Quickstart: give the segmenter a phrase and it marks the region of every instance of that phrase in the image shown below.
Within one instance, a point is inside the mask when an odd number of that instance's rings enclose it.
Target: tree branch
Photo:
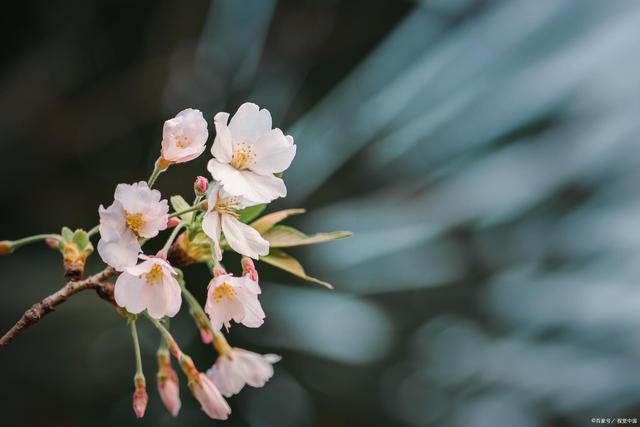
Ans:
[[[42,317],[55,310],[58,305],[63,303],[71,296],[81,291],[88,289],[95,289],[101,298],[113,303],[113,283],[102,282],[118,273],[110,267],[108,267],[102,271],[83,280],[75,281],[70,281],[63,287],[56,292],[48,296],[41,301],[35,304],[23,314],[21,318],[15,323],[11,329],[0,338],[0,349],[4,347],[12,341],[18,335],[28,327],[38,322]]]

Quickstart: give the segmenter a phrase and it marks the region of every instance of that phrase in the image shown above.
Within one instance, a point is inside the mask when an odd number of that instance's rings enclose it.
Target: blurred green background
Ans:
[[[266,324],[257,330],[233,327],[229,338],[234,345],[284,355],[272,380],[262,389],[247,388],[230,400],[234,412],[226,425],[258,427],[365,426],[588,426],[594,418],[640,418],[640,206],[637,183],[640,178],[640,2],[629,0],[341,0],[87,1],[47,2],[42,0],[7,3],[1,16],[4,52],[0,74],[0,238],[58,231],[62,225],[90,228],[97,223],[97,205],[111,203],[116,183],[146,179],[158,154],[163,121],[187,106],[201,109],[211,124],[216,111],[234,111],[244,100],[270,109],[276,125],[294,136],[299,155],[285,176],[290,196],[268,208],[305,207],[311,212],[289,222],[308,232],[347,229],[356,233],[351,239],[293,251],[310,273],[335,284],[330,292],[260,264]],[[90,291],[75,297],[0,352],[0,406],[3,426],[199,426],[218,424],[204,416],[182,381],[182,411],[176,420],[168,416],[155,392],[156,331],[139,321],[150,402],[144,420],[135,420],[131,406],[134,355],[125,321]],[[60,256],[39,244],[0,259],[0,327],[6,331],[26,308],[63,285]],[[181,194],[190,200],[194,176],[205,173],[208,151],[196,161],[170,169],[157,182],[163,195]],[[172,324],[176,337],[202,370],[214,362],[214,351],[202,344],[185,309]],[[186,270],[189,287],[202,299],[208,278],[203,265]],[[94,255],[87,271],[97,271],[102,265]]]

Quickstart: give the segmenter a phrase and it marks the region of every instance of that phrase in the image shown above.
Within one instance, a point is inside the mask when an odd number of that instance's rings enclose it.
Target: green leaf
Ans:
[[[87,232],[81,229],[77,229],[73,235],[73,239],[72,240],[78,247],[79,251],[84,251],[87,246],[90,242],[90,240]]]
[[[293,247],[307,245],[322,243],[333,240],[349,237],[353,234],[347,231],[339,231],[327,233],[318,233],[310,236],[292,227],[281,225],[275,225],[262,235],[269,243],[271,248]]]
[[[333,290],[333,285],[328,283],[307,275],[298,260],[280,250],[271,249],[269,255],[260,257],[259,261],[261,261],[283,270],[297,277],[310,282],[315,283]]]
[[[190,208],[191,206],[186,202],[182,196],[176,195],[170,198],[171,204],[173,208],[176,212],[182,211]],[[188,223],[192,220],[193,212],[189,212],[184,214],[180,215],[180,218],[184,221]]]
[[[67,242],[72,240],[74,235],[73,231],[69,228],[65,226],[65,227],[62,228],[61,233],[62,236],[64,241]]]
[[[266,215],[253,222],[251,226],[257,230],[262,234],[266,232],[276,224],[282,221],[290,216],[299,215],[304,213],[307,211],[304,209],[288,209],[286,210],[278,211]]]
[[[265,209],[267,205],[265,204],[254,205],[237,211],[239,215],[239,220],[244,223],[248,223],[260,215]]]

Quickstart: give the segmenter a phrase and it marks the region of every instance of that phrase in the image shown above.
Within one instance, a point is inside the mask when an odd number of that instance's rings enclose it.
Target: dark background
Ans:
[[[594,417],[640,417],[640,330],[638,161],[640,134],[640,3],[633,1],[324,0],[216,0],[212,1],[26,1],[3,5],[0,81],[0,238],[59,231],[61,226],[90,228],[97,223],[97,205],[111,203],[115,184],[146,179],[159,152],[162,123],[185,107],[200,108],[211,125],[216,111],[234,112],[241,103],[249,100],[269,109],[276,125],[294,136],[299,154],[285,177],[290,197],[274,202],[268,209],[306,207],[310,214],[288,222],[307,231],[354,230],[353,239],[293,250],[311,275],[333,282],[335,291],[327,291],[260,264],[266,324],[255,330],[233,326],[229,340],[236,346],[284,355],[273,378],[264,389],[246,389],[230,400],[233,410],[228,426],[587,426]],[[139,321],[150,402],[144,420],[135,420],[131,405],[134,359],[126,322],[90,291],[76,296],[0,352],[0,407],[3,426],[211,425],[182,382],[183,409],[175,420],[166,413],[155,391],[156,331]],[[0,327],[7,330],[25,309],[63,284],[60,256],[39,243],[0,260]],[[190,200],[194,176],[205,173],[209,150],[194,162],[172,168],[157,181],[163,195],[181,194]],[[214,361],[214,351],[201,344],[185,309],[171,325],[177,338],[203,371]],[[202,299],[208,278],[204,266],[195,266],[187,271],[188,286]],[[102,265],[94,255],[87,269],[96,272]]]

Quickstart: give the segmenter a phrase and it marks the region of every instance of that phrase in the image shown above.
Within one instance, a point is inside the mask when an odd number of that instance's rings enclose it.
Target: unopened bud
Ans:
[[[200,329],[200,333],[202,342],[205,344],[209,344],[212,342],[213,338],[210,332],[206,329]]]
[[[247,276],[252,280],[256,282],[258,282],[259,278],[258,273],[256,269],[252,259],[248,257],[244,256],[243,255],[241,262],[242,267],[243,271],[243,275]]]
[[[157,376],[157,384],[159,394],[164,405],[172,416],[177,416],[181,406],[181,402],[179,394],[179,384],[177,375],[175,371],[171,366],[170,361],[170,357],[167,351],[158,351],[158,364],[159,368]]]
[[[178,217],[172,217],[168,219],[167,224],[167,229],[173,228],[177,226],[181,221]]]
[[[58,250],[60,249],[59,245],[58,240],[49,238],[44,240],[46,241],[45,242],[51,249]]]
[[[207,191],[209,183],[207,179],[206,178],[202,176],[198,176],[195,181],[194,184],[194,191],[196,195],[197,196],[201,197],[205,195]]]
[[[133,395],[133,408],[137,418],[142,418],[145,412],[148,400],[148,395],[146,391],[146,384],[144,376],[136,376],[134,381],[135,383],[135,389]]]
[[[0,241],[0,256],[5,255],[7,255],[11,253],[13,249],[13,242],[5,240],[6,241]]]

